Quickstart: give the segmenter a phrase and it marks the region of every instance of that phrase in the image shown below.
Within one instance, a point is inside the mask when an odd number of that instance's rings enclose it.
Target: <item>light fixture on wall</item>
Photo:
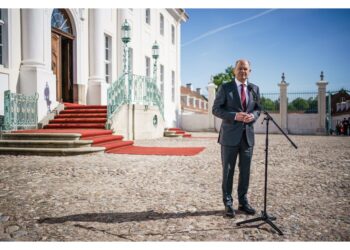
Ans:
[[[122,40],[125,45],[129,42],[130,42],[131,38],[131,29],[130,25],[127,21],[126,18],[125,20],[121,27],[122,33]]]
[[[154,60],[153,71],[153,77],[156,84],[157,82],[157,60],[159,57],[159,46],[156,40],[152,47],[152,56]]]
[[[125,86],[127,89],[126,94],[127,92],[127,99],[130,100],[131,96],[131,87],[129,79],[130,78],[129,69],[130,69],[129,64],[129,54],[128,45],[127,45],[131,40],[131,27],[125,18],[125,20],[123,24],[122,23],[121,30],[122,34],[121,35],[121,39],[124,45],[123,62],[123,73],[126,77],[125,78]]]
[[[159,46],[156,40],[152,47],[152,57],[156,60],[158,59],[159,55]]]
[[[124,44],[123,64],[124,69],[123,71],[126,75],[128,72],[128,68],[129,70],[128,63],[129,65],[128,54],[128,48],[127,44],[131,41],[131,35],[130,37],[131,31],[131,26],[127,21],[125,18],[125,20],[121,27],[122,34],[121,39]]]

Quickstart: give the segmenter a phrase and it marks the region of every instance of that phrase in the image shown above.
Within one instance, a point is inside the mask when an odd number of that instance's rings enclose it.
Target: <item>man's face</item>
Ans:
[[[250,66],[249,68],[249,63],[245,61],[241,61],[240,60],[234,69],[235,78],[241,82],[245,82],[245,80],[247,80],[249,75],[251,71]]]

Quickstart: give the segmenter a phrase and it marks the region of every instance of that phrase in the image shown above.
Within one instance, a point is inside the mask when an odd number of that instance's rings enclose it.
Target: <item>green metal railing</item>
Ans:
[[[120,107],[125,104],[127,103],[127,101],[128,91],[125,85],[125,80],[126,75],[124,74],[115,82],[111,84],[107,91],[107,110],[108,120],[110,120],[113,114],[118,112]]]
[[[163,99],[160,90],[159,90],[157,85],[153,79],[145,76],[133,75],[131,75],[131,103],[134,104],[157,106],[159,110],[163,117],[164,117],[164,108]]]
[[[136,75],[132,74],[123,74],[118,80],[111,84],[107,91],[107,103],[108,123],[110,123],[113,115],[118,112],[121,106],[125,104],[136,104],[153,106],[157,106],[163,118],[164,118],[164,107],[163,98],[159,89],[156,83],[153,79],[149,77]]]
[[[37,108],[38,94],[36,93],[32,96],[28,96],[21,94],[16,93],[12,93],[8,90],[4,92],[4,130],[15,130],[22,129],[37,128],[38,119]]]

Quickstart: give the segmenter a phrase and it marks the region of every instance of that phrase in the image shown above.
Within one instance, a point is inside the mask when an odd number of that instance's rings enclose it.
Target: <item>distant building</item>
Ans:
[[[182,113],[198,113],[207,114],[208,112],[208,100],[205,96],[201,95],[201,89],[197,87],[195,91],[192,90],[192,85],[193,84],[189,83],[185,85],[187,86],[181,86],[181,109]]]
[[[345,90],[340,90],[340,91],[332,95],[331,96],[331,114],[334,115],[350,114],[350,94]]]

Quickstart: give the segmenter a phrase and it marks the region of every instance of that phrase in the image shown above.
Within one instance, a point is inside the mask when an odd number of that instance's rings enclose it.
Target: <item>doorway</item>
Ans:
[[[51,30],[52,59],[52,70],[56,77],[56,100],[60,102],[68,102],[72,103],[74,101],[73,74],[74,74],[73,67],[73,47],[74,37],[72,33],[71,23],[68,16],[66,11],[62,9],[55,9],[53,12],[51,22],[52,29]]]

